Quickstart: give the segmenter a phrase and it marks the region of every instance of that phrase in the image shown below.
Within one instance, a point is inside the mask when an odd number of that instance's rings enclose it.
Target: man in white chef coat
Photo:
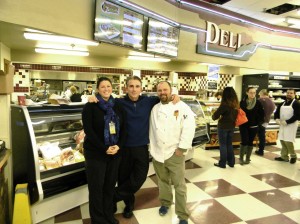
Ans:
[[[158,213],[162,216],[166,215],[173,202],[173,198],[170,179],[175,189],[175,212],[179,219],[179,224],[187,224],[188,222],[189,213],[186,207],[186,191],[187,191],[184,177],[185,169],[185,154],[191,147],[195,131],[195,115],[187,104],[181,101],[175,105],[171,101],[171,85],[165,81],[161,81],[157,86],[158,97],[160,98],[160,102],[153,107],[150,117],[150,129],[149,133],[150,141],[150,152],[153,158],[153,165],[158,179],[159,195],[161,206]]]
[[[281,143],[282,147],[281,152],[281,156],[274,159],[277,161],[289,162],[293,165],[297,160],[297,156],[294,149],[294,144],[296,136],[298,125],[298,120],[300,117],[300,106],[299,102],[295,98],[295,89],[287,89],[286,100],[278,106],[275,112],[274,116],[276,123],[280,125],[279,132],[279,139]]]

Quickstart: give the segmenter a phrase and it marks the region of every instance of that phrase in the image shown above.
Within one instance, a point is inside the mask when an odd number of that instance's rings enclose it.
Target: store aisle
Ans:
[[[253,224],[259,223],[270,224],[278,223],[293,224],[300,223],[300,140],[296,145],[298,157],[298,161],[294,164],[283,162],[274,161],[274,157],[278,156],[280,152],[279,146],[267,146],[264,158],[254,154],[252,155],[250,164],[242,166],[238,164],[233,168],[228,167],[224,170],[212,165],[218,158],[219,154],[218,150],[204,150],[200,148],[195,150],[194,158],[186,163],[186,176],[188,191],[188,206],[191,213],[189,223],[193,224],[227,224],[231,223],[240,224],[244,223]],[[175,214],[173,205],[167,215],[163,217],[159,216],[158,209],[160,205],[158,199],[158,190],[156,177],[155,175],[148,178],[141,190],[137,193],[135,206],[134,217],[128,220],[122,217],[121,213],[124,207],[124,203],[119,203],[116,217],[119,219],[121,224],[177,224],[178,220]],[[39,224],[90,224],[88,205],[85,204],[45,221]],[[238,157],[236,154],[236,162]]]

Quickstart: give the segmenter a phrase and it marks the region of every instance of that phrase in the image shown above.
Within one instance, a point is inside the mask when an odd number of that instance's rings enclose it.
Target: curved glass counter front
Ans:
[[[83,148],[82,146],[84,135],[81,119],[82,105],[78,106],[50,106],[38,106],[30,107],[13,105],[11,108],[11,115],[13,162],[13,175],[14,185],[21,183],[28,183],[31,202],[32,203],[86,184],[86,180],[84,164]]]

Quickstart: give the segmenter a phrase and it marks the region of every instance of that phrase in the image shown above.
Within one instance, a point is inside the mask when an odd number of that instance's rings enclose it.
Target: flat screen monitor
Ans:
[[[147,52],[156,53],[165,55],[173,57],[177,57],[178,53],[179,28],[174,27],[165,23],[161,22],[151,18],[149,18],[148,34],[147,39]]]
[[[113,3],[103,0],[96,0],[95,21],[94,40],[116,44],[131,47],[138,50],[142,50],[143,46],[143,31],[144,17],[143,15]]]

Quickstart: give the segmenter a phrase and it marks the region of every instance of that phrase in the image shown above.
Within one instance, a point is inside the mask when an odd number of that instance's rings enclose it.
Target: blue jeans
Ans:
[[[219,165],[222,167],[226,167],[226,166],[227,161],[229,166],[234,166],[235,162],[235,160],[232,143],[232,139],[234,131],[233,129],[222,129],[218,128],[218,137],[220,148],[220,158]]]

